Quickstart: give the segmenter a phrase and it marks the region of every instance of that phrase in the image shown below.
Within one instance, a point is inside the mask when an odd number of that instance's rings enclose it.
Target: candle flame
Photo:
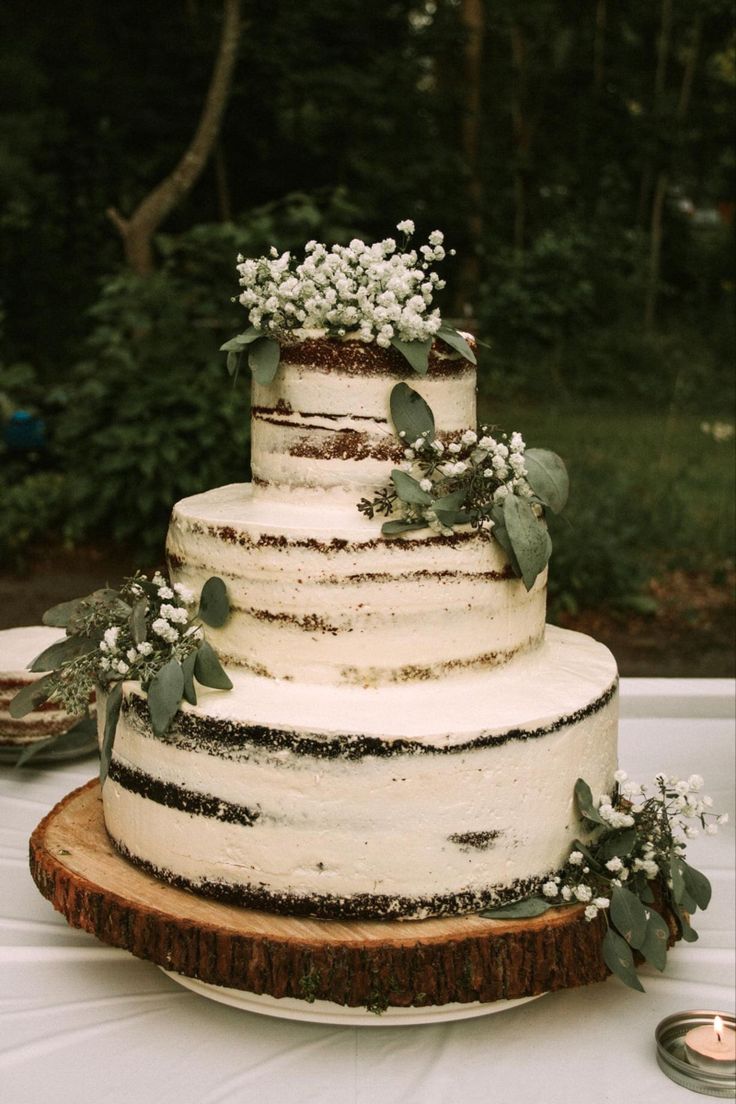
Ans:
[[[713,1027],[719,1043],[723,1042],[722,1041],[722,1036],[724,1024],[722,1019],[720,1016],[716,1015],[714,1019]]]

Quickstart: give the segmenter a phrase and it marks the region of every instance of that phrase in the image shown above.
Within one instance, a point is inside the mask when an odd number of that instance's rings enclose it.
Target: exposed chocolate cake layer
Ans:
[[[205,880],[195,883],[134,855],[122,844],[111,837],[112,842],[118,852],[134,865],[168,884],[229,904],[292,916],[312,916],[322,919],[369,919],[384,920],[431,916],[445,916],[477,913],[486,908],[521,899],[535,893],[554,872],[550,872],[539,878],[518,879],[509,885],[492,886],[480,891],[461,890],[451,894],[440,894],[430,897],[410,897],[379,895],[364,893],[346,897],[319,894],[303,895],[271,892],[257,884],[236,886],[218,881]]]
[[[393,347],[383,348],[372,342],[312,339],[291,343],[284,341],[281,346],[281,362],[287,364],[308,365],[310,370],[362,376],[369,375],[381,375],[390,378],[405,379],[410,371],[406,358]],[[428,375],[438,377],[458,377],[476,371],[473,366],[443,343],[435,342],[430,352]]]
[[[539,739],[579,722],[604,708],[614,697],[619,683],[616,679],[604,693],[576,712],[564,715],[546,725],[533,729],[514,728],[501,733],[483,733],[468,741],[438,745],[398,738],[391,740],[360,734],[319,735],[236,722],[223,718],[184,711],[180,713],[162,741],[223,758],[239,758],[250,750],[288,751],[295,755],[331,760],[357,761],[369,756],[380,757],[394,757],[420,755],[463,755],[475,749],[501,745],[508,742]],[[139,724],[150,726],[150,720],[147,703],[140,696],[128,696],[123,707],[126,714],[135,716]]]
[[[195,815],[213,818],[225,822],[251,826],[260,817],[260,811],[197,792],[153,777],[139,770],[128,767],[113,758],[109,768],[109,777],[125,789],[162,805]]]

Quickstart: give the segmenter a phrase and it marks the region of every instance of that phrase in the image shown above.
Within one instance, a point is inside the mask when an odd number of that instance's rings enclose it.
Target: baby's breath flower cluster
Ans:
[[[407,248],[416,227],[408,218],[396,226],[404,236],[401,249],[392,237],[370,246],[356,238],[346,246],[307,242],[304,261],[297,261],[289,251],[281,254],[273,247],[269,256],[256,259],[237,258],[242,291],[238,301],[246,308],[250,324],[263,334],[277,339],[295,331],[320,330],[333,337],[350,336],[388,348],[394,338],[406,342],[423,341],[434,336],[442,326],[438,309],[432,308],[433,296],[445,283],[431,268],[446,257],[443,233],[437,229],[429,235],[428,243],[416,248]]]
[[[125,580],[118,591],[105,591],[81,600],[73,616],[71,638],[87,638],[94,645],[82,655],[68,659],[54,672],[50,684],[49,700],[60,702],[72,714],[85,711],[91,695],[98,687],[107,692],[116,681],[135,680],[147,685],[164,664],[172,658],[182,661],[202,642],[202,627],[195,619],[194,594],[181,584],[170,584],[159,572],[150,580],[140,574]]]
[[[492,515],[494,506],[500,506],[508,495],[514,494],[531,501],[535,495],[526,479],[525,442],[520,433],[505,434],[484,424],[479,430],[468,429],[452,435],[434,436],[427,431],[414,440],[408,441],[405,430],[398,434],[406,446],[398,470],[411,476],[425,494],[431,496],[431,502],[403,502],[398,487],[378,492],[374,500],[362,499],[357,508],[369,517],[392,514],[400,503],[402,518],[410,525],[421,522],[434,531],[445,536],[453,535],[453,525],[466,523],[490,535],[496,523]],[[462,509],[448,509],[442,504],[455,496],[462,497]]]
[[[583,809],[584,818],[598,826],[594,840],[586,846],[574,844],[564,870],[542,886],[545,898],[587,903],[585,914],[587,920],[595,919],[599,911],[609,907],[611,889],[625,885],[640,897],[647,883],[661,876],[667,886],[672,889],[672,860],[684,857],[688,840],[696,837],[700,831],[692,822],[698,823],[707,835],[716,835],[719,826],[728,822],[728,815],[712,813],[712,797],[699,795],[704,783],[701,776],[693,774],[686,781],[660,774],[655,777],[656,794],[648,795],[646,786],[629,780],[626,771],[616,771],[613,793],[601,795],[594,808]],[[621,852],[606,857],[617,832]]]
[[[663,968],[671,932],[662,915],[654,909],[655,900],[676,920],[681,938],[697,939],[688,919],[698,908],[705,909],[711,899],[708,879],[685,861],[687,841],[697,836],[700,829],[713,836],[729,817],[712,811],[713,799],[701,794],[704,779],[695,773],[685,780],[660,774],[655,777],[655,792],[649,794],[647,787],[629,779],[625,771],[616,771],[612,792],[595,799],[586,783],[579,779],[575,789],[577,804],[589,838],[573,841],[565,866],[541,885],[541,896],[487,911],[483,914],[497,919],[507,913],[516,917],[538,915],[549,908],[583,903],[585,920],[593,921],[603,914],[607,928],[602,947],[606,965],[628,985],[640,989],[633,958],[634,949],[659,969]]]

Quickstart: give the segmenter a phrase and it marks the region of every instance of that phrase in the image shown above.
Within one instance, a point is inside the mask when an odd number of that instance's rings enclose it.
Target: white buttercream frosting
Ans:
[[[67,730],[74,719],[58,706],[47,703],[43,708],[30,711],[22,718],[11,718],[8,707],[12,699],[23,687],[40,679],[43,674],[29,671],[28,667],[41,652],[64,637],[64,630],[39,625],[34,625],[8,629],[0,631],[0,746],[21,745],[34,742]]]
[[[582,772],[596,794],[609,789],[616,766],[617,707],[611,692],[617,671],[606,648],[581,635],[551,628],[543,648],[492,672],[413,687],[308,687],[240,674],[231,693],[202,692],[198,707],[185,707],[192,716],[230,718],[243,740],[223,735],[222,758],[212,741],[199,749],[177,741],[176,731],[164,742],[155,740],[135,712],[126,711],[115,741],[115,762],[155,779],[253,811],[257,819],[247,825],[183,811],[132,791],[110,778],[103,789],[106,821],[112,837],[132,855],[195,885],[208,882],[286,897],[326,896],[346,901],[359,894],[421,901],[413,914],[426,915],[432,898],[484,899],[518,883],[541,878],[563,864],[570,842],[580,830],[573,806],[574,783]],[[396,754],[325,757],[276,742],[269,746],[247,738],[247,729],[260,727],[327,740],[336,736],[348,747],[351,736],[374,736],[389,744],[399,738],[411,742]]]
[[[300,494],[289,504],[254,495],[250,485],[231,485],[181,501],[174,509],[167,544],[172,576],[197,592],[211,574],[224,578],[234,610],[225,626],[206,633],[225,661],[276,677],[315,682],[376,683],[434,677],[439,674],[497,665],[541,643],[544,627],[547,572],[541,573],[530,593],[512,573],[498,542],[471,532],[446,538],[433,536],[430,531],[390,540],[380,536],[381,519],[368,520],[351,506]]]

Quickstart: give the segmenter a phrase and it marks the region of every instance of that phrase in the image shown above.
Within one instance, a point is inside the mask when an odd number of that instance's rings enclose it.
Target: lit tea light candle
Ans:
[[[704,1024],[688,1031],[684,1039],[686,1057],[691,1064],[703,1070],[733,1075],[736,1071],[736,1031],[724,1024],[722,1018],[716,1015],[712,1024]]]

